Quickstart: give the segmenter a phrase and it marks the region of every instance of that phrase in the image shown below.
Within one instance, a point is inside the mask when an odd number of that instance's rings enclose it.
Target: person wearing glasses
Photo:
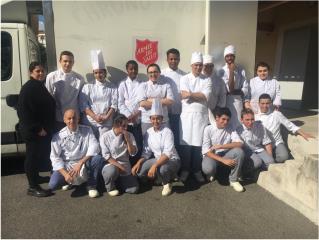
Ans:
[[[154,99],[159,98],[163,108],[163,123],[165,126],[169,126],[168,119],[168,111],[167,107],[174,103],[174,96],[170,84],[166,80],[164,76],[161,76],[161,72],[160,67],[154,63],[147,66],[147,72],[149,80],[146,82],[142,83],[139,89],[137,99],[139,103],[141,112],[141,123],[143,137],[146,132],[148,128],[152,126],[150,119],[150,115],[152,104]]]

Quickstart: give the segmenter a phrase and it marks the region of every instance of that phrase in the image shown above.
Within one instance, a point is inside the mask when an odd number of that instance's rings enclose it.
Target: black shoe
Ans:
[[[51,195],[51,192],[52,191],[43,189],[39,186],[35,186],[37,187],[29,187],[27,191],[27,194],[31,196],[38,197],[47,197]]]

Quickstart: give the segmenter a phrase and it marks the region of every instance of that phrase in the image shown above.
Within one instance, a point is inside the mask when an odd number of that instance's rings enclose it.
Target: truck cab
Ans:
[[[1,154],[3,155],[25,153],[25,147],[17,131],[18,118],[17,113],[15,108],[17,103],[18,95],[23,84],[29,80],[29,75],[28,66],[33,61],[39,61],[40,57],[40,51],[38,42],[32,30],[24,23],[2,23],[1,24],[1,114]]]

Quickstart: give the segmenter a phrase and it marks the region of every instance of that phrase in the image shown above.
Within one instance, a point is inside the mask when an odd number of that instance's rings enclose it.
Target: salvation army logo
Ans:
[[[140,40],[136,39],[136,44],[135,57],[138,62],[145,65],[150,65],[148,64],[155,63],[158,59],[158,41],[151,41],[147,39],[143,40]]]

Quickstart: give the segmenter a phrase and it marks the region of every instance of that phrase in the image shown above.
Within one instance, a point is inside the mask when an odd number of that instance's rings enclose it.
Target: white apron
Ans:
[[[239,95],[227,95],[226,98],[226,106],[231,112],[231,118],[229,124],[233,129],[236,129],[239,125],[240,127],[241,112],[243,109],[243,104],[242,97]]]

